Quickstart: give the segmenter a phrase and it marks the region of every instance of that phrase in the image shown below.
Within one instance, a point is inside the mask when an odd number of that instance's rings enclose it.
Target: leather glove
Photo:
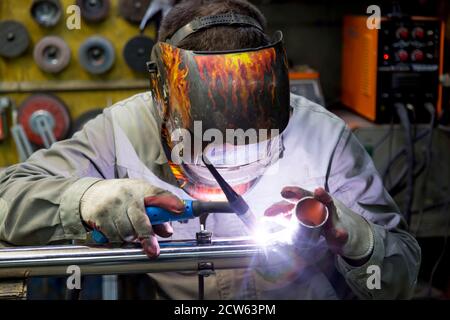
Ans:
[[[156,235],[164,237],[170,237],[174,231],[169,223],[152,227],[149,219],[145,211],[145,206],[156,206],[177,213],[182,213],[184,209],[184,204],[179,198],[168,192],[153,186],[144,181],[128,179],[113,179],[111,180],[102,180],[94,184],[86,190],[80,201],[80,211],[82,220],[91,228],[96,229],[103,233],[111,242],[133,242],[140,241],[146,253],[149,257],[155,257],[159,255],[160,250]]]
[[[373,232],[369,224],[361,215],[357,214],[348,208],[338,200],[333,198],[322,188],[318,188],[313,193],[298,187],[285,187],[280,194],[287,200],[275,204],[266,210],[265,216],[274,216],[279,214],[283,214],[288,218],[290,218],[296,203],[303,198],[307,196],[312,196],[327,206],[330,215],[328,220],[324,226],[323,233],[327,241],[328,246],[333,252],[342,256],[347,259],[359,262],[365,260],[371,256],[373,250],[374,240]]]

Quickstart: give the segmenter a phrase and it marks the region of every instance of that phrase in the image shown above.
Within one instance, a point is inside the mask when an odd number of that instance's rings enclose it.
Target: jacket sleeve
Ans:
[[[420,247],[413,236],[406,231],[407,226],[395,203],[385,189],[381,179],[370,157],[349,129],[346,126],[338,143],[331,161],[327,187],[329,192],[346,207],[336,209],[344,211],[350,210],[363,216],[370,223],[374,237],[374,249],[369,261],[362,266],[356,267],[350,265],[340,256],[336,256],[336,267],[345,278],[347,283],[358,297],[364,299],[407,299],[412,297],[418,274],[421,257]],[[380,280],[380,286],[377,285],[377,270],[379,270]]]
[[[110,112],[107,108],[104,113],[86,124],[83,130],[77,133],[70,139],[55,143],[50,149],[37,151],[26,162],[11,166],[0,174],[0,241],[15,245],[41,245],[77,239],[82,240],[86,238],[86,231],[81,221],[79,210],[79,201],[85,191],[94,183],[101,179],[114,178],[115,172],[115,156],[113,132]]]

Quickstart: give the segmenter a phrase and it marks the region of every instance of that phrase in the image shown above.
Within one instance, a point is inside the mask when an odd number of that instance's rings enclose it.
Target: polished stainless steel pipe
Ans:
[[[313,197],[308,196],[301,199],[296,205],[294,210],[293,219],[297,223],[296,238],[299,243],[308,244],[313,244],[318,241],[323,229],[329,218],[329,212],[326,206]]]
[[[76,265],[80,267],[82,275],[109,274],[152,273],[174,271],[197,271],[199,262],[210,262],[214,264],[214,269],[225,269],[246,268],[258,263],[264,255],[264,249],[259,245],[247,239],[238,239],[224,240],[216,239],[209,245],[197,245],[196,241],[180,241],[160,242],[161,252],[157,259],[149,259],[143,252],[141,248],[135,247],[120,248],[92,246],[63,246],[21,247],[0,249],[0,278],[19,278],[35,276],[54,276],[67,275],[67,266]]]

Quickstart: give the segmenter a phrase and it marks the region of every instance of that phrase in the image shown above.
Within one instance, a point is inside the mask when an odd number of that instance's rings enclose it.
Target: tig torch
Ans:
[[[146,207],[146,212],[152,225],[159,225],[166,222],[190,220],[198,217],[206,213],[236,213],[241,220],[247,227],[251,231],[255,229],[256,223],[256,218],[243,198],[233,190],[231,186],[227,183],[214,166],[203,155],[203,161],[208,169],[219,185],[227,199],[229,202],[206,202],[200,201],[184,200],[185,208],[184,212],[180,214],[177,214],[158,207]],[[98,243],[107,243],[108,239],[103,234],[97,230],[94,230],[92,236],[93,240]]]
[[[206,213],[234,213],[235,211],[228,202],[208,202],[187,200],[183,200],[185,210],[181,213],[174,213],[158,207],[145,207],[146,213],[149,218],[152,225],[160,225],[167,222],[188,220],[196,218]],[[92,234],[93,240],[98,243],[107,243],[108,239],[98,230],[94,230]]]
[[[208,160],[204,154],[202,157],[202,159],[205,165],[209,171],[211,173],[222,190],[228,201],[230,206],[250,231],[254,231],[257,223],[256,217],[250,209],[244,198],[234,191],[234,190],[225,180],[219,173],[215,167]]]

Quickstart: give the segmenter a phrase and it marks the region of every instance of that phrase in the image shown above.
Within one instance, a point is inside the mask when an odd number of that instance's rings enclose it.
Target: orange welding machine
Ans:
[[[379,29],[368,29],[366,16],[344,16],[343,35],[342,80],[342,103],[359,114],[372,121],[379,123],[389,123],[395,114],[394,105],[400,103],[408,106],[416,122],[427,122],[430,118],[429,113],[424,104],[433,105],[438,114],[441,109],[442,89],[439,82],[439,76],[443,70],[444,24],[438,18],[409,16],[401,18],[393,17],[381,17]]]

